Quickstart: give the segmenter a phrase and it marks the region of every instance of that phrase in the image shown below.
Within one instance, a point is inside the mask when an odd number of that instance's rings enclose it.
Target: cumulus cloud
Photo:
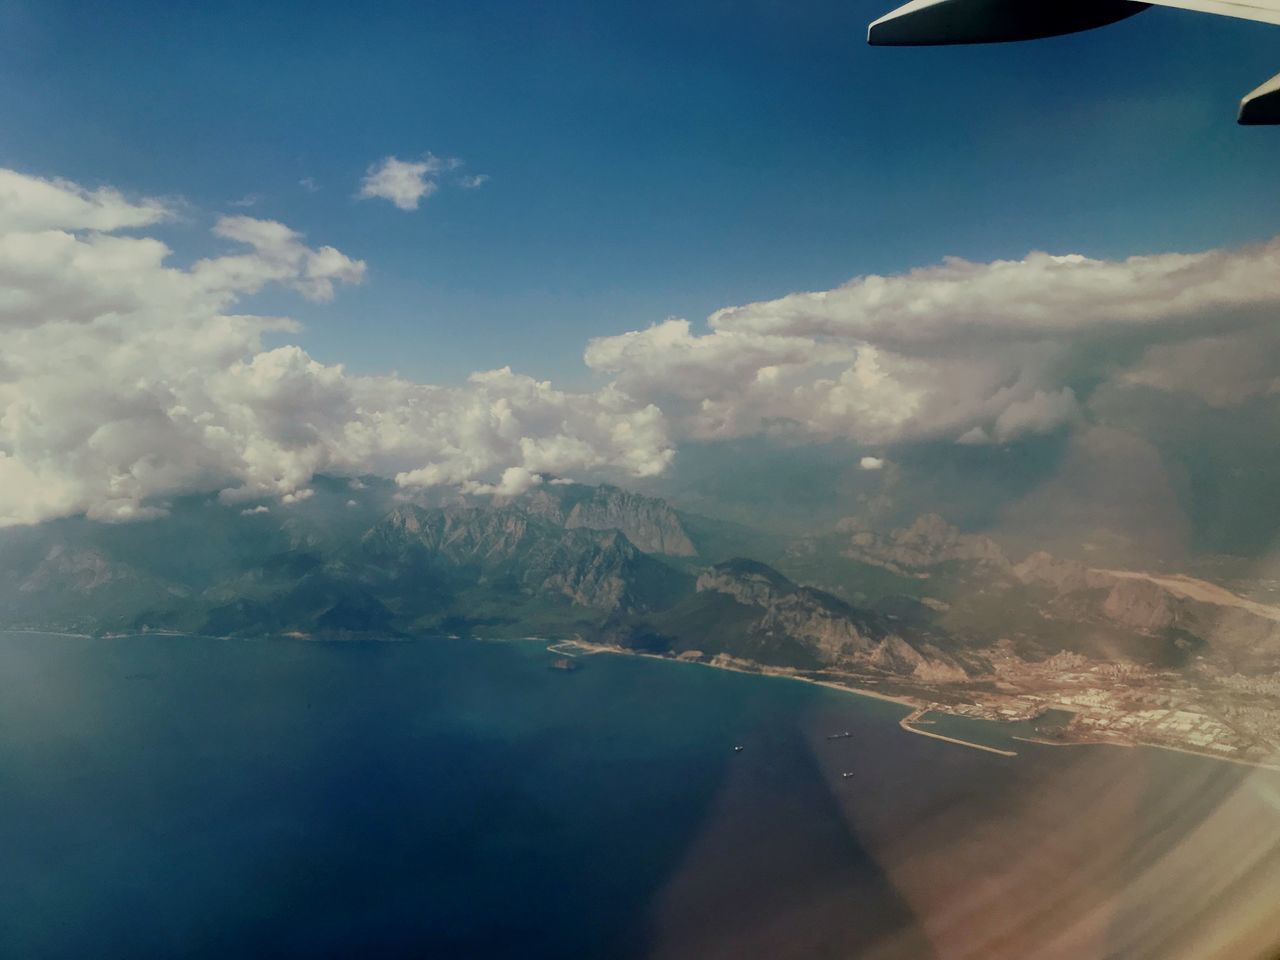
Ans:
[[[432,157],[417,161],[401,161],[393,155],[370,167],[362,183],[358,196],[363,199],[380,198],[389,200],[399,209],[407,211],[416,210],[421,200],[432,195],[439,187],[434,177],[442,168],[440,160]]]
[[[366,265],[331,247],[316,247],[285,224],[240,216],[217,220],[213,240],[230,248],[184,267],[171,266],[168,247],[155,238],[121,233],[166,219],[168,208],[154,201],[128,201],[117,193],[0,171],[0,473],[0,526],[81,512],[105,521],[141,519],[163,513],[165,498],[189,491],[217,491],[228,504],[294,503],[307,498],[314,473],[325,470],[398,474],[405,485],[455,483],[506,491],[537,482],[541,474],[611,468],[645,476],[662,470],[673,455],[663,416],[653,404],[635,401],[615,387],[574,394],[504,369],[476,375],[457,388],[417,384],[398,377],[358,377],[315,360],[297,345],[264,349],[263,336],[296,329],[289,320],[245,314],[234,309],[242,298],[270,286],[289,288],[314,301],[330,300],[339,285],[361,283]]]
[[[420,203],[437,192],[440,186],[439,177],[443,172],[457,170],[464,165],[458,158],[439,158],[428,152],[422,159],[405,161],[391,155],[369,167],[357,197],[363,199],[379,198],[389,200],[399,209],[409,211],[417,210]],[[489,179],[486,175],[462,176],[457,183],[468,190],[477,188]]]
[[[895,276],[861,276],[838,288],[718,310],[701,333],[679,318],[641,330],[591,341],[584,360],[635,398],[653,400],[669,415],[680,437],[726,437],[781,430],[881,444],[943,437],[965,443],[1002,443],[1063,428],[1083,418],[1084,391],[1109,380],[1169,389],[1198,390],[1209,402],[1233,402],[1275,389],[1275,339],[1270,332],[1280,300],[1280,240],[1242,249],[1136,257],[1113,261],[1033,253],[1021,260],[978,263],[955,259]]]
[[[504,470],[498,482],[489,484],[472,481],[463,485],[464,492],[483,495],[492,495],[504,497],[516,496],[542,483],[543,477],[524,467],[511,467]]]
[[[66,180],[42,178],[0,168],[0,231],[7,235],[53,230],[88,230],[108,232],[148,226],[173,218],[174,210],[169,202],[152,198],[129,201],[118,191],[104,186],[91,190]]]
[[[996,418],[994,424],[994,434],[997,441],[1007,441],[1023,435],[1047,433],[1079,417],[1080,411],[1074,392],[1069,387],[1056,391],[1047,392],[1038,389],[1029,397],[1011,401]]]
[[[638,404],[611,386],[590,394],[569,393],[505,368],[472,375],[465,386],[456,388],[434,387],[384,379],[371,384],[384,394],[393,394],[396,401],[365,425],[361,438],[365,446],[404,459],[427,459],[423,466],[396,474],[397,482],[405,486],[464,485],[502,469],[500,483],[471,487],[482,492],[511,492],[517,486],[526,489],[544,475],[612,467],[639,477],[661,474],[674,456],[661,411],[653,404]]]
[[[1209,316],[1217,320],[1274,306],[1280,293],[1280,240],[1236,250],[1215,250],[1194,254],[1162,254],[1107,261],[1076,255],[1055,256],[1036,252],[1023,259],[976,263],[957,258],[895,276],[863,276],[831,291],[795,294],[772,301],[722,309],[708,320],[713,330],[865,341],[906,353],[931,353],[938,344],[998,340],[1035,341],[1060,338],[1090,330],[1110,337],[1136,329],[1202,326]]]
[[[301,235],[281,223],[242,216],[220,218],[214,228],[215,235],[252,248],[252,253],[198,261],[191,272],[212,289],[225,291],[234,295],[256,292],[269,283],[285,283],[312,301],[328,301],[334,297],[334,282],[361,283],[365,272],[365,262],[353,260],[329,245],[314,250],[303,243]]]
[[[1145,386],[1168,392],[1190,392],[1212,407],[1224,408],[1238,405],[1256,397],[1280,394],[1280,325],[1267,325],[1259,328],[1196,338],[1180,342],[1156,345],[1147,350],[1139,362],[1123,373],[1119,380],[1121,384]]]
[[[461,172],[465,164],[459,158],[441,158],[428,153],[420,159],[405,161],[393,156],[387,157],[369,167],[356,197],[363,199],[379,198],[389,200],[398,208],[405,211],[413,211],[440,189],[442,175],[452,172],[456,175],[443,181],[466,190],[476,190],[491,179],[488,174],[466,174]]]
[[[272,220],[227,216],[212,224],[212,254],[181,268],[172,264],[169,248],[145,229],[174,217],[175,203],[0,170],[0,526],[81,512],[106,521],[143,519],[164,512],[166,498],[190,491],[217,491],[223,502],[244,509],[302,501],[316,472],[381,473],[409,488],[447,484],[504,497],[559,478],[610,470],[644,478],[666,470],[680,440],[773,434],[852,439],[876,449],[921,438],[1001,445],[1085,423],[1098,385],[1196,393],[1208,405],[1227,406],[1280,392],[1280,336],[1273,318],[1280,301],[1280,240],[1251,248],[1104,261],[1043,255],[984,264],[956,260],[892,277],[862,277],[833,290],[718,310],[702,330],[679,318],[588,343],[584,360],[605,382],[595,391],[566,391],[506,368],[477,373],[455,387],[421,384],[396,376],[353,376],[341,366],[320,363],[295,344],[265,348],[265,336],[297,330],[290,320],[243,313],[243,298],[273,286],[322,303],[365,277],[365,263]],[[432,158],[409,180],[437,178],[449,162]],[[893,467],[881,457],[867,456],[861,469]]]

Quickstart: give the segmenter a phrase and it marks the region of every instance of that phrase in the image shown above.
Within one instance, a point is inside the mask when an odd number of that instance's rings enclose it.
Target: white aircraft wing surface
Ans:
[[[1280,26],[1280,0],[1149,0],[1155,5],[1253,20]]]
[[[986,43],[1035,39],[1096,28],[1133,16],[1154,5],[1227,16],[1280,25],[1280,0],[1152,0],[1143,3],[1132,0],[912,0],[870,24],[867,40],[874,45],[928,45]],[[1244,124],[1280,124],[1280,75],[1247,95],[1240,104],[1239,121]]]

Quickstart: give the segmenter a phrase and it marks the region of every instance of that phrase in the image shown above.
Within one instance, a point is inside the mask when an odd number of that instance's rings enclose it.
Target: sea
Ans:
[[[248,641],[156,635],[98,638],[0,632],[0,958],[113,958],[467,958],[861,959],[1262,957],[1280,942],[1280,774],[1149,748],[1038,745],[1013,738],[1026,730],[974,721],[948,721],[945,733],[1017,751],[1012,758],[915,735],[898,726],[908,707],[787,679],[738,674],[699,665],[617,655],[582,656],[580,670],[558,670],[545,642],[426,638],[397,642]]]

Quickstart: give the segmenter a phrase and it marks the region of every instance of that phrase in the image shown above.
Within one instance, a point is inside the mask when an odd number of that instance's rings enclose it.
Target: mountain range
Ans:
[[[683,512],[662,500],[613,487],[551,482],[509,499],[441,491],[407,501],[393,483],[377,478],[320,477],[310,497],[288,505],[226,504],[213,497],[190,497],[171,503],[166,517],[137,523],[107,524],[76,518],[0,531],[0,626],[99,632],[162,630],[245,637],[289,635],[338,639],[436,634],[574,637],[646,652],[711,658],[721,656],[777,668],[823,670],[933,684],[979,683],[992,673],[992,657],[1013,655],[1034,664],[1065,652],[1102,663],[1258,675],[1280,670],[1280,612],[1215,585],[1183,576],[1097,568],[1038,552],[1014,561],[991,537],[961,531],[933,513],[895,530],[872,530],[850,519],[821,534],[782,541],[752,529]]]

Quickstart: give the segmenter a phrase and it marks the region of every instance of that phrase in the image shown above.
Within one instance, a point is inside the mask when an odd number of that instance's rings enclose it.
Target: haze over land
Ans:
[[[1242,960],[1276,954],[1274,902],[1280,874],[1280,205],[1273,134],[1235,126],[1229,105],[1275,70],[1275,35],[1256,25],[1158,7],[1104,30],[1030,43],[893,51],[864,44],[880,0],[487,3],[483,0],[181,4],[0,0],[0,957],[544,960],[1030,960]]]
[[[512,497],[437,490],[410,497],[386,479],[315,477],[311,497],[275,508],[227,506],[212,495],[183,498],[165,516],[130,525],[74,519],[9,530],[0,541],[5,626],[97,633],[167,630],[218,636],[377,639],[443,634],[512,637],[531,634],[623,651],[702,661],[724,667],[804,676],[992,719],[1033,718],[1064,705],[1077,714],[1066,734],[1075,739],[1101,736],[1199,749],[1230,759],[1272,763],[1280,743],[1274,707],[1280,668],[1280,610],[1193,578],[1101,569],[1040,551],[1015,561],[988,536],[963,533],[936,514],[922,515],[910,527],[879,533],[852,516],[823,533],[796,538],[678,511],[665,501],[614,488],[553,481]]]
[[[435,632],[539,633],[759,669],[810,670],[991,716],[1029,714],[1050,705],[1092,706],[1096,728],[1261,760],[1276,752],[1276,733],[1265,720],[1280,668],[1271,562],[1280,485],[1277,442],[1280,244],[1112,259],[1038,253],[988,264],[958,260],[714,312],[702,326],[678,318],[590,339],[582,356],[597,385],[567,391],[509,368],[473,374],[461,385],[420,384],[394,374],[356,375],[308,356],[298,324],[251,308],[271,288],[337,307],[344,289],[377,277],[366,262],[266,218],[195,212],[173,198],[150,198],[0,170],[3,374],[0,391],[0,556],[7,574],[4,623],[99,632],[159,628],[242,636],[278,633],[347,637]],[[385,160],[370,165],[355,196],[411,213],[441,188],[484,188],[460,159]],[[182,264],[157,234],[198,230],[203,218],[214,236],[206,255]]]

